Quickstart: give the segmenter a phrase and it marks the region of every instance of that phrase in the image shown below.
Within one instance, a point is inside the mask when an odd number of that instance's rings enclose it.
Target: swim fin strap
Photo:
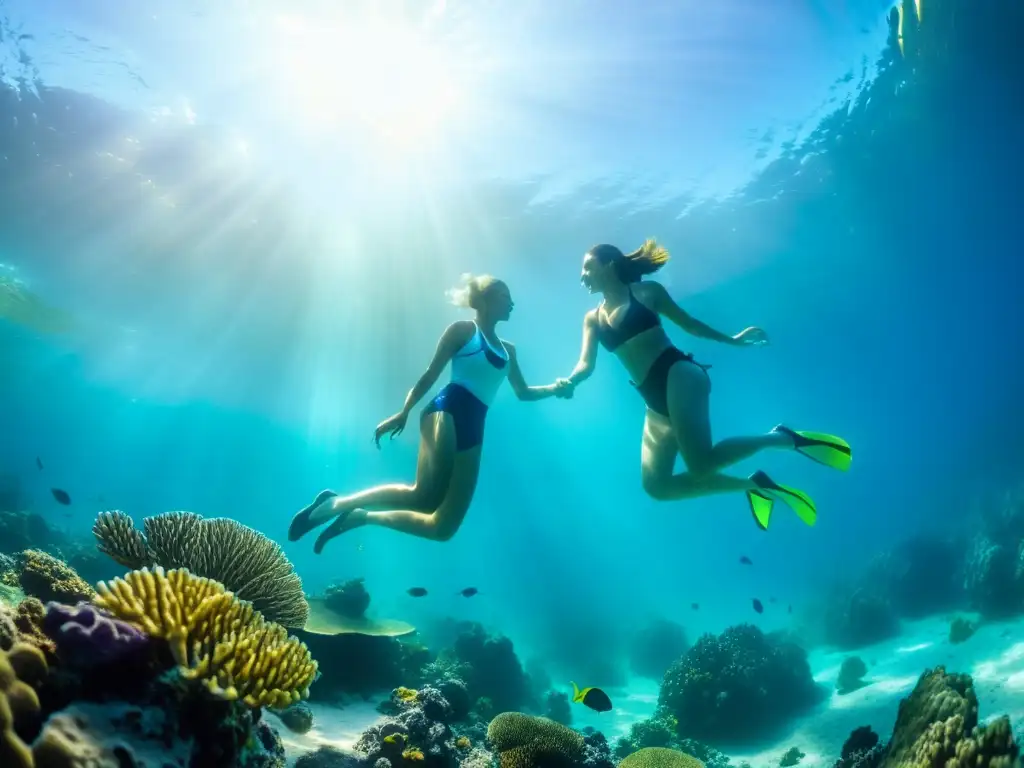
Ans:
[[[852,451],[850,445],[840,437],[823,433],[808,431],[797,431],[780,424],[775,427],[773,431],[787,435],[793,440],[795,450],[807,457],[823,465],[842,471],[847,471],[850,467],[852,460]]]
[[[755,500],[751,494],[781,501],[791,508],[800,519],[808,526],[814,526],[817,518],[816,508],[811,498],[803,492],[791,487],[780,485],[771,480],[765,472],[759,470],[751,475],[749,479],[757,485],[757,490],[747,492],[755,518],[759,524],[758,513],[754,510]],[[763,508],[764,504],[758,500],[757,504]],[[769,515],[765,515],[765,521],[770,515],[769,507]]]

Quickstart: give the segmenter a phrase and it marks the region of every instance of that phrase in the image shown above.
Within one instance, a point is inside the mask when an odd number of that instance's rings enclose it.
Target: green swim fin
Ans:
[[[793,440],[795,450],[807,457],[819,463],[841,471],[847,471],[850,467],[852,460],[852,451],[850,445],[840,437],[823,433],[793,430],[779,423],[772,431],[789,436]]]
[[[780,485],[771,480],[765,472],[759,470],[751,475],[749,479],[754,482],[757,487],[757,491],[748,491],[748,499],[751,499],[753,509],[754,501],[751,497],[751,493],[771,499],[781,501],[791,508],[802,521],[809,526],[815,525],[817,516],[816,508],[811,498],[806,494],[792,487]],[[755,520],[758,515],[755,511]]]
[[[769,524],[774,503],[772,498],[757,490],[750,490],[746,492],[750,509],[756,524],[763,530],[767,530]]]

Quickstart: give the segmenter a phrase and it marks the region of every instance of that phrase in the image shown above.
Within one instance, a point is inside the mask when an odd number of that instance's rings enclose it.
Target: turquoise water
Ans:
[[[285,13],[270,3],[90,5],[55,1],[3,3],[0,276],[44,308],[0,320],[1,471],[18,479],[27,507],[85,538],[98,511],[121,508],[137,519],[175,509],[234,518],[281,542],[311,594],[341,580],[364,576],[375,614],[411,622],[425,638],[448,619],[477,621],[512,638],[523,663],[536,659],[552,676],[629,693],[627,651],[635,631],[657,617],[679,622],[691,639],[747,620],[767,631],[800,629],[827,585],[910,535],[960,529],[980,494],[1020,480],[1020,405],[1018,232],[1022,63],[1009,41],[1024,28],[1018,2],[926,2],[921,30],[901,56],[884,2],[652,3],[636,9],[613,3],[466,3],[300,4]],[[842,435],[854,446],[853,469],[842,476],[787,453],[765,453],[742,464],[810,492],[820,508],[815,528],[779,514],[767,534],[753,526],[742,495],[657,503],[640,487],[639,452],[644,410],[623,369],[607,352],[573,399],[522,403],[504,386],[490,412],[479,487],[465,523],[454,540],[436,544],[369,527],[347,534],[316,557],[308,540],[286,543],[287,521],[323,487],[348,493],[378,482],[411,480],[417,456],[415,428],[377,450],[370,439],[377,422],[399,409],[447,324],[464,316],[444,298],[463,272],[491,273],[508,282],[516,307],[501,335],[514,342],[530,385],[568,375],[579,354],[581,317],[597,301],[578,286],[581,257],[593,243],[612,242],[629,251],[653,235],[674,255],[658,278],[690,314],[729,334],[754,324],[771,334],[768,348],[736,349],[670,332],[677,344],[711,365],[715,438],[763,432],[779,422]],[[75,503],[58,506],[51,487],[67,490]]]

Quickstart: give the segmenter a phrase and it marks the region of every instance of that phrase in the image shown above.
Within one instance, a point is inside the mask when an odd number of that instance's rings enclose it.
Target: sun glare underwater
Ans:
[[[807,0],[688,2],[389,0],[330,3],[6,0],[0,17],[0,767],[284,768],[1013,768],[1024,733],[1024,477],[1019,230],[1024,162],[1016,135],[1024,119],[1024,4],[1017,0]]]

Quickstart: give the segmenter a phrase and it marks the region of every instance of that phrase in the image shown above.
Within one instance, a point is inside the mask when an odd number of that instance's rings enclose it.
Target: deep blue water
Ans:
[[[0,320],[0,470],[18,476],[34,508],[84,536],[101,507],[143,516],[176,509],[231,516],[282,541],[289,516],[323,486],[346,491],[412,476],[415,430],[378,452],[369,441],[375,423],[399,408],[445,324],[459,316],[443,295],[463,271],[492,272],[509,282],[517,306],[503,335],[515,341],[531,384],[568,374],[578,355],[580,318],[594,300],[578,287],[579,258],[596,241],[630,247],[654,235],[674,253],[661,277],[688,312],[725,331],[761,325],[773,338],[766,349],[736,350],[672,335],[712,366],[715,436],[764,431],[778,422],[843,434],[855,448],[851,473],[834,474],[788,454],[766,454],[747,462],[813,494],[821,514],[813,530],[782,516],[767,534],[755,529],[740,496],[665,504],[643,496],[638,465],[643,408],[618,364],[606,354],[572,401],[523,404],[504,389],[492,411],[478,496],[463,528],[452,542],[437,545],[367,528],[338,540],[318,559],[307,542],[284,545],[311,592],[339,579],[365,575],[378,612],[426,626],[448,615],[479,620],[562,664],[593,642],[611,657],[629,630],[654,614],[680,620],[692,635],[746,619],[773,630],[793,621],[779,608],[752,615],[749,598],[770,595],[798,606],[834,575],[853,570],[900,536],[960,523],[980,490],[1014,479],[1021,456],[1020,262],[1022,63],[1011,44],[1022,27],[1020,3],[945,1],[960,12],[912,56],[900,57],[879,2],[781,3],[769,13],[744,0],[685,8],[655,2],[626,21],[615,3],[516,6],[447,4],[453,20],[432,33],[459,43],[499,41],[473,111],[435,148],[395,148],[341,119],[315,130],[292,99],[303,88],[330,105],[338,78],[273,79],[273,65],[259,59],[264,7],[192,13],[161,3],[125,14],[116,4],[4,3],[4,91],[0,96],[0,259],[35,295],[77,319],[74,333],[52,336]],[[73,494],[73,517],[65,519],[47,491],[54,484]],[[412,601],[403,591],[419,583],[432,589],[432,600]],[[482,589],[473,602],[451,596],[467,584]],[[756,573],[736,564],[741,553],[756,561]],[[313,4],[294,15],[327,13]]]

